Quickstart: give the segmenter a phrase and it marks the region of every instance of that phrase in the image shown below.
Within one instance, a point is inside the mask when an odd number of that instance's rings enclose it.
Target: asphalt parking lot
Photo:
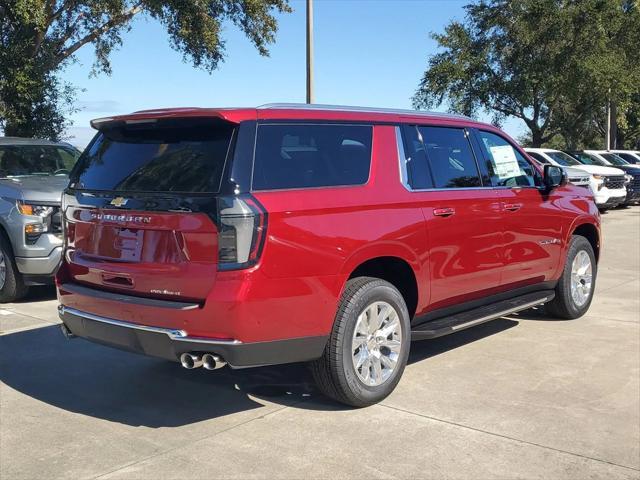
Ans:
[[[117,351],[81,340],[66,341],[59,331],[54,290],[46,288],[35,290],[27,301],[0,307],[0,478],[29,478],[354,478],[640,478],[640,206],[603,214],[604,244],[595,299],[587,316],[573,321],[550,321],[542,309],[534,309],[441,339],[413,344],[410,363],[396,391],[380,405],[360,410],[348,410],[317,395],[305,366],[296,365],[235,371],[187,371],[171,363]]]

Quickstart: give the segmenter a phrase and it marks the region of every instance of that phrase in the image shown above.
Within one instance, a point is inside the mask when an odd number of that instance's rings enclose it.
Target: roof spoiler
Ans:
[[[227,116],[224,111],[209,110],[201,109],[190,109],[192,110],[168,111],[149,110],[126,115],[97,118],[90,121],[91,127],[97,130],[103,130],[131,126],[145,127],[143,126],[165,125],[178,122],[206,122],[204,121],[231,123],[237,123],[234,119]]]

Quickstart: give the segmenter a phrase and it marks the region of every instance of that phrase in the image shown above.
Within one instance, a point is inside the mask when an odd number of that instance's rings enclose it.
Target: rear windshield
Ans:
[[[81,153],[71,147],[67,147],[52,145],[4,145],[0,147],[0,177],[46,176],[57,175],[67,176]]]
[[[365,184],[368,179],[371,159],[372,127],[363,125],[302,124],[267,124],[258,126],[253,181],[253,189],[260,190],[355,185]]]
[[[82,155],[71,177],[71,186],[77,189],[131,192],[162,192],[215,193],[219,191],[223,172],[233,133],[233,125],[214,123],[134,128],[118,128],[100,132]]]

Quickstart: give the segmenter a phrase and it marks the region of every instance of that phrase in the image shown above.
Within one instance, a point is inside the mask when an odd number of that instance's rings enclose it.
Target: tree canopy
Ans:
[[[262,55],[268,55],[268,45],[274,41],[277,29],[276,12],[290,12],[288,0],[0,0],[0,125],[7,135],[32,136],[59,138],[66,125],[66,115],[73,109],[74,87],[60,79],[58,75],[61,69],[74,60],[75,53],[85,45],[93,45],[95,53],[94,73],[111,73],[111,65],[109,60],[111,52],[122,44],[122,34],[130,28],[132,19],[137,15],[144,14],[160,22],[166,29],[173,48],[182,53],[185,60],[208,71],[213,71],[225,57],[225,42],[222,36],[222,24],[230,21],[242,30]]]
[[[441,49],[428,60],[428,67],[413,98],[414,107],[431,108],[446,103],[451,111],[473,116],[481,112],[491,112],[494,123],[499,124],[507,117],[519,118],[527,125],[530,145],[540,146],[560,137],[566,145],[573,147],[594,141],[605,125],[607,103],[612,102],[618,113],[619,137],[630,144],[637,141],[629,127],[637,118],[640,78],[639,46],[640,42],[640,8],[637,0],[480,0],[466,6],[465,20],[449,22],[442,33],[431,34]]]

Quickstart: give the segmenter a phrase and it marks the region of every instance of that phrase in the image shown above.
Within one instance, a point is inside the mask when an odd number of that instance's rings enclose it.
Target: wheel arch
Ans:
[[[593,249],[596,260],[597,263],[600,257],[601,245],[601,239],[600,232],[598,227],[592,223],[588,222],[583,222],[573,227],[570,233],[571,236],[578,235],[583,237],[587,239],[591,245]]]
[[[345,281],[345,285],[348,280],[359,277],[372,277],[379,278],[388,282],[395,286],[404,298],[411,319],[417,311],[419,301],[419,296],[418,279],[413,267],[406,259],[398,256],[390,255],[385,255],[367,258],[358,263],[351,266]]]

